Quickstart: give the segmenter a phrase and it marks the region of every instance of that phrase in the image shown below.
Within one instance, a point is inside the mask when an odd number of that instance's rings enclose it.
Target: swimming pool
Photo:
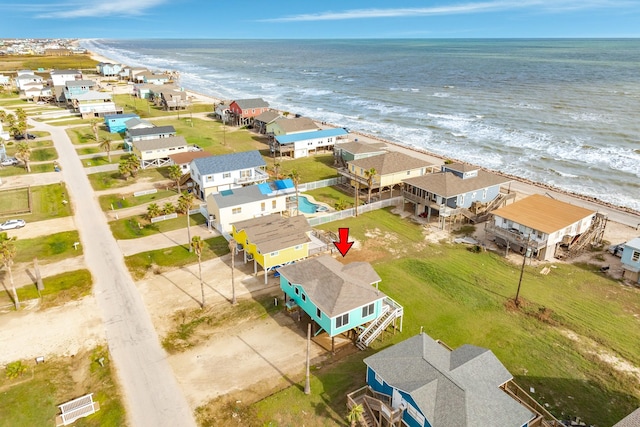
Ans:
[[[308,214],[312,214],[317,212],[318,208],[319,205],[312,203],[304,196],[299,196],[300,200],[299,201],[299,208],[300,212]],[[296,196],[295,196],[291,198],[294,202],[296,200]]]

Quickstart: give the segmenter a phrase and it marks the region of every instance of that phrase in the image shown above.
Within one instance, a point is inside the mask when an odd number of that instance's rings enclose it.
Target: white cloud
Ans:
[[[638,8],[637,2],[629,0],[510,0],[496,1],[454,4],[421,8],[358,9],[335,12],[324,12],[296,15],[260,20],[266,22],[327,21],[361,19],[447,15],[482,13],[497,11],[504,11],[529,8],[539,11],[550,12],[558,12],[602,8],[625,8],[631,6]]]
[[[64,18],[103,17],[116,15],[124,17],[134,15],[139,15],[144,14],[147,10],[168,2],[168,0],[89,0],[81,2],[66,2],[50,4],[45,5],[41,4],[40,14],[36,15],[39,18],[53,18],[57,19]]]

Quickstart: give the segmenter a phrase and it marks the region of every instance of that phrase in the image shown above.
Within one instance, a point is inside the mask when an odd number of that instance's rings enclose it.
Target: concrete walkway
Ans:
[[[85,254],[85,260],[94,278],[94,294],[104,323],[109,349],[114,362],[131,426],[183,426],[188,427],[196,425],[193,415],[169,365],[143,301],[123,261],[122,253],[111,233],[77,153],[63,127],[57,127],[29,120],[36,130],[42,130],[50,132],[60,157],[59,162],[62,167],[61,174],[68,187],[70,200],[74,208],[75,217]]]

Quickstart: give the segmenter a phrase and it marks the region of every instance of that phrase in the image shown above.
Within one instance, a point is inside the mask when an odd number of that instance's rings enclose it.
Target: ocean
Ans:
[[[162,40],[92,40],[81,41],[83,47],[119,62],[159,70],[179,70],[181,87],[222,99],[263,98],[274,108],[324,121],[397,143],[416,147],[450,158],[464,161],[640,211],[640,40],[579,39],[449,40],[414,39],[348,40]]]

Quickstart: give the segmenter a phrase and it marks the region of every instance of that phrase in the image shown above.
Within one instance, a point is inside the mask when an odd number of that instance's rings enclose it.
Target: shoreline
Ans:
[[[549,191],[594,204],[617,211],[624,214],[637,216],[637,225],[632,225],[626,224],[632,227],[640,228],[640,211],[624,206],[617,205],[592,197],[562,189],[551,185],[508,174],[500,171],[481,167],[481,169],[486,170],[520,183],[531,186],[538,189]],[[470,163],[437,154],[421,148],[393,141],[383,139],[377,136],[358,131],[349,131],[349,134],[357,135],[358,139],[362,138],[364,142],[381,142],[390,146],[397,150],[402,150],[420,154],[437,164],[439,160],[443,164],[445,160],[452,160],[466,164]],[[189,95],[205,103],[217,104],[223,101],[223,100],[186,88],[183,89]],[[93,59],[102,62],[119,63],[117,61],[110,59],[91,50],[87,50],[87,54]],[[329,127],[340,128],[340,125],[325,122],[325,127]],[[315,122],[320,124],[321,122],[311,118]],[[281,111],[273,107],[273,110],[281,112]]]

